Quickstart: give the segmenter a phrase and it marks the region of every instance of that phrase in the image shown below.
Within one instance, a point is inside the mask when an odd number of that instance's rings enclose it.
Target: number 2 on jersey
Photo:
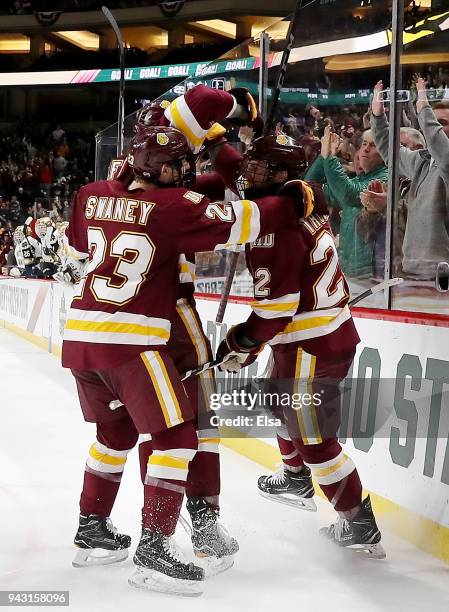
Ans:
[[[315,308],[319,310],[336,306],[342,300],[346,297],[346,294],[343,277],[338,280],[336,284],[334,283],[338,265],[338,255],[333,238],[329,232],[324,231],[319,237],[314,248],[310,254],[310,260],[312,265],[327,262],[323,272],[314,287],[315,301]]]

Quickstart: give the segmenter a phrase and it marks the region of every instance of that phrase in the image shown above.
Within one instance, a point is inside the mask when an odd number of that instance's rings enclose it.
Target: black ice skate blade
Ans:
[[[128,584],[133,587],[143,590],[169,595],[173,595],[185,597],[198,597],[203,594],[202,581],[186,580],[173,578],[155,570],[141,568],[137,568],[134,574],[128,580]]]
[[[92,549],[79,549],[71,565],[76,568],[92,567],[96,567],[104,565],[108,565],[120,562],[126,560],[128,556],[128,549],[121,549],[114,551],[98,548]]]
[[[303,510],[311,512],[317,512],[317,507],[313,498],[303,498],[295,497],[291,498],[283,497],[282,494],[274,494],[265,492],[259,489],[259,494],[266,499],[292,507]]]

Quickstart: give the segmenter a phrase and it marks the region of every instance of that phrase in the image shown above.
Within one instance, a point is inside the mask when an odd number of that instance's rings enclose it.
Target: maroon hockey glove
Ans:
[[[314,192],[311,186],[306,182],[298,179],[289,181],[279,189],[277,195],[282,196],[286,196],[292,198],[297,204],[300,216],[304,218],[310,216],[314,211],[314,205],[315,199]]]
[[[228,116],[229,121],[239,126],[248,126],[252,128],[253,132],[253,138],[257,138],[263,134],[264,123],[256,103],[250,92],[245,88],[236,88],[229,91],[229,93],[236,99],[237,107]]]
[[[230,328],[225,339],[220,344],[217,351],[216,359],[220,361],[225,360],[223,364],[219,366],[220,371],[226,371],[235,373],[248,366],[256,360],[258,355],[263,348],[263,344],[245,335],[245,323],[242,323]]]

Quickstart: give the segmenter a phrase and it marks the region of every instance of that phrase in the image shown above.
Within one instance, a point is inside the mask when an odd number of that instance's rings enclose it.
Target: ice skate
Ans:
[[[142,589],[181,596],[198,596],[202,594],[202,582],[204,578],[204,570],[191,563],[187,563],[183,558],[181,552],[171,537],[143,528],[142,535],[133,560],[137,567],[135,573],[129,578],[128,582],[131,586]]]
[[[373,559],[384,559],[386,555],[385,551],[380,543],[381,537],[381,533],[378,529],[372,509],[369,495],[362,503],[361,509],[355,517],[351,520],[339,518],[337,522],[327,527],[321,529],[320,533],[324,535],[341,547],[348,547]]]
[[[97,515],[82,515],[81,513],[80,517],[78,530],[75,536],[74,543],[80,549],[73,560],[72,565],[77,568],[100,565],[106,565],[118,562],[124,560],[128,557],[128,550],[131,544],[131,539],[129,535],[119,534],[109,518],[104,518]]]
[[[235,538],[229,535],[224,526],[218,520],[220,512],[203,498],[198,497],[188,499],[186,505],[192,521],[192,527],[190,528],[192,544],[200,566],[204,568],[207,577],[211,577],[229,569],[233,566],[234,562],[233,556],[238,552],[239,546]]]
[[[283,464],[278,471],[271,475],[261,476],[258,480],[259,494],[268,499],[304,510],[316,512],[317,508],[313,497],[315,492],[312,481],[310,469],[306,466],[302,467],[300,472],[294,472],[287,470]]]

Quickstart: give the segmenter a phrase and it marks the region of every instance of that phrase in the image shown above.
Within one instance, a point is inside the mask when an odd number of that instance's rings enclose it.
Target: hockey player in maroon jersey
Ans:
[[[190,515],[192,525],[191,538],[195,553],[207,570],[207,575],[216,574],[233,566],[233,556],[239,549],[236,539],[230,536],[219,522],[220,466],[219,444],[220,438],[218,428],[199,429],[197,426],[198,450],[189,467],[186,485],[186,507]],[[195,254],[180,255],[179,266],[179,283],[176,308],[171,324],[171,331],[167,349],[179,374],[204,364],[212,359],[212,350],[208,339],[203,330],[194,299]],[[199,414],[209,410],[209,398],[216,391],[214,372],[210,370],[183,382],[197,420]],[[147,128],[159,124],[167,104],[157,102],[143,107],[137,117],[134,133],[144,135]],[[222,200],[224,196],[224,183],[218,176],[210,175],[197,177],[193,188],[210,198]],[[151,434],[143,434],[139,446],[142,482],[145,483],[148,462],[152,452]],[[117,177],[126,187],[130,182],[133,174],[127,163],[112,160],[108,178]],[[207,138],[214,138],[226,130],[215,124],[208,132]]]
[[[252,272],[255,286],[255,298],[252,315],[246,323],[231,329],[226,340],[219,348],[219,357],[231,352],[236,356],[227,362],[226,369],[245,367],[255,359],[263,344],[269,341],[273,348],[274,364],[273,379],[292,379],[299,390],[331,378],[333,391],[322,410],[305,406],[286,414],[286,424],[291,433],[279,435],[278,440],[284,463],[282,472],[259,479],[259,490],[271,499],[294,500],[298,506],[314,510],[311,471],[339,514],[339,520],[324,532],[341,546],[362,546],[373,556],[385,556],[379,541],[381,537],[372,512],[369,497],[362,501],[362,486],[353,462],[343,452],[336,436],[340,409],[335,390],[350,368],[359,338],[347,306],[349,291],[338,262],[338,257],[328,222],[327,208],[320,187],[297,181],[301,186],[313,214],[297,228],[264,237],[247,249],[248,266]],[[284,182],[297,179],[305,168],[305,152],[284,134],[255,139],[245,157],[221,141],[211,153],[216,168],[227,183],[236,182],[245,197],[259,197],[276,193]],[[243,108],[250,95],[244,90],[220,92],[199,86],[172,102],[165,112],[166,118],[186,133],[192,150],[196,150],[204,141],[204,131],[216,112],[231,108],[238,101]],[[322,436],[319,429],[323,414],[332,414]],[[253,112],[253,119],[257,122],[257,113]],[[285,249],[286,244],[296,246]]]
[[[81,188],[74,202],[72,220],[66,233],[72,258],[89,259],[86,270],[77,286],[64,333],[62,365],[70,368],[75,377],[84,418],[97,424],[97,441],[91,446],[80,503],[80,525],[74,542],[82,549],[74,562],[82,565],[92,559],[96,549],[109,549],[111,554],[101,562],[125,559],[130,543],[130,537],[117,533],[109,518],[127,455],[136,442],[139,433],[152,433],[153,452],[148,463],[142,518],[142,536],[134,557],[138,570],[129,582],[137,587],[186,594],[198,593],[203,570],[180,559],[171,538],[176,527],[188,472],[188,465],[195,455],[198,443],[192,409],[175,367],[166,350],[176,299],[179,254],[217,248],[252,241],[269,232],[296,225],[305,212],[302,192],[293,184],[284,189],[288,194],[252,201],[214,202],[182,185],[192,170],[189,148],[183,135],[177,129],[160,127],[143,136],[136,135],[128,160],[136,178],[127,189],[119,181],[100,181]],[[106,406],[118,398],[124,406],[112,411]]]
[[[271,476],[262,476],[258,483],[259,490],[265,497],[298,505],[310,510],[314,510],[312,474],[339,515],[338,521],[322,531],[337,544],[359,548],[376,558],[383,558],[385,553],[380,543],[381,535],[376,524],[369,498],[362,500],[362,486],[354,463],[342,450],[337,437],[340,413],[339,383],[347,374],[352,363],[359,338],[347,305],[349,294],[347,283],[340,267],[321,188],[310,185],[315,194],[314,213],[302,221],[300,226],[267,235],[246,246],[247,262],[254,279],[254,299],[251,314],[247,321],[231,328],[218,350],[217,358],[233,355],[221,368],[228,371],[237,371],[252,361],[264,343],[271,344],[274,364],[270,379],[288,381],[289,393],[312,396],[313,402],[300,402],[284,411],[287,432],[277,436],[283,460],[282,470]],[[242,170],[246,196],[267,195],[278,190],[280,185],[294,176],[294,159],[301,156],[299,149],[285,134],[255,139],[248,152]]]

